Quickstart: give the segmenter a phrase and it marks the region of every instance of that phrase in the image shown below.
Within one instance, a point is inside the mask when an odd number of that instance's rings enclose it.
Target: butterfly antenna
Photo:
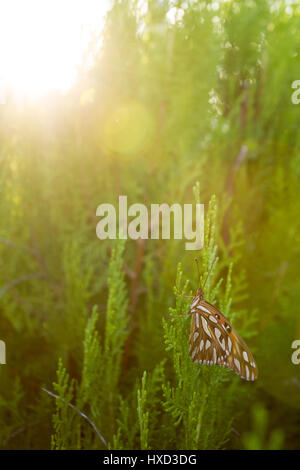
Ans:
[[[195,258],[195,260],[197,268],[198,277],[197,284],[199,287],[200,283],[200,273],[199,266],[199,262],[198,258]]]
[[[199,262],[198,258],[195,258],[196,266],[197,266],[198,278],[197,284],[200,286],[202,291],[203,291],[209,276],[212,270],[214,263],[214,261],[213,261],[209,270],[207,273],[205,280],[203,285],[201,285],[201,278],[199,266]]]
[[[203,290],[205,286],[209,276],[211,269],[207,274],[206,279],[205,277],[205,281],[203,285],[203,289],[201,290]]]
[[[210,268],[205,279],[204,285],[203,286],[203,290],[205,286],[209,276],[213,268],[216,258],[215,257],[211,264]]]

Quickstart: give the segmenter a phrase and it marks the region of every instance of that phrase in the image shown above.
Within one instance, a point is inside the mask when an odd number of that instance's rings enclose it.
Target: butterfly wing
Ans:
[[[207,316],[203,312],[202,310],[198,309],[192,316],[191,328],[189,340],[190,342],[190,352],[193,362],[197,362],[210,365],[217,364],[221,365],[225,361],[229,354],[228,345],[226,345],[226,336],[224,331]]]
[[[193,301],[191,310],[192,316],[191,328],[189,340],[190,342],[190,352],[193,362],[210,365],[219,365],[231,369],[244,379],[253,381],[257,379],[258,373],[256,364],[252,354],[244,341],[221,313],[211,304],[203,300],[197,302]]]
[[[256,363],[252,354],[245,342],[237,332],[233,328],[230,334],[232,338],[232,352],[221,365],[230,369],[231,369],[239,375],[244,379],[249,381],[253,381],[257,379],[258,375],[258,369]]]

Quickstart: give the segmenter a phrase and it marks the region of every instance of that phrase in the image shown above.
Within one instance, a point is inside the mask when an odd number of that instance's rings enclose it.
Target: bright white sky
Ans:
[[[105,14],[109,6],[109,0],[0,0],[0,95],[4,89],[11,88],[16,96],[36,99],[50,91],[56,89],[63,91],[67,90],[76,76],[76,69],[88,44],[91,33],[102,28]]]

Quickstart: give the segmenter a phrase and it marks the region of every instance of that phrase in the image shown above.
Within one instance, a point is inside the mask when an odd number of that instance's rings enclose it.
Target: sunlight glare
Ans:
[[[36,99],[54,90],[65,92],[70,87],[76,76],[76,72],[93,32],[100,31],[104,23],[104,17],[109,5],[108,0],[8,0],[0,3],[0,81],[1,95],[9,89],[15,96]]]

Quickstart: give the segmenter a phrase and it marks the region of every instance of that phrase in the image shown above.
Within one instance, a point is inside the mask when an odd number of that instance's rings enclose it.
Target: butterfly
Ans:
[[[190,311],[192,315],[191,327],[189,339],[191,357],[193,362],[209,365],[219,365],[231,369],[242,378],[249,381],[253,381],[257,379],[258,375],[258,369],[252,354],[245,342],[219,310],[204,299],[203,291],[200,287],[191,302]]]

